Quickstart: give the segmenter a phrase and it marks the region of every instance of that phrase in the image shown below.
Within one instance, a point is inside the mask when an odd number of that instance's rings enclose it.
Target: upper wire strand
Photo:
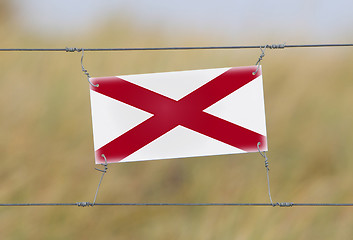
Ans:
[[[20,51],[26,52],[30,51],[33,52],[37,51],[46,52],[60,51],[73,52],[81,50],[88,51],[153,51],[168,50],[166,51],[173,50],[204,50],[241,49],[257,49],[261,47],[263,48],[266,46],[271,49],[297,48],[307,48],[330,47],[353,47],[353,43],[330,43],[328,44],[294,44],[290,45],[284,44],[260,45],[236,46],[207,46],[185,47],[150,47],[144,48],[140,47],[132,48],[84,48],[86,49],[80,48],[0,48],[0,51],[5,51],[9,52],[13,51],[22,52]]]

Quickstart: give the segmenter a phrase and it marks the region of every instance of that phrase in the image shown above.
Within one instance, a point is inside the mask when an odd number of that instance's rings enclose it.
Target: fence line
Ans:
[[[0,52],[73,52],[96,51],[150,51],[173,50],[210,50],[243,49],[274,49],[297,48],[308,48],[331,47],[353,47],[353,43],[338,44],[334,43],[328,44],[303,44],[289,45],[283,44],[261,45],[235,46],[207,46],[185,47],[153,47],[121,48],[68,48],[70,47],[62,48],[0,48]],[[93,203],[87,202],[65,203],[0,203],[0,207],[23,207],[66,206],[91,207],[96,206],[171,206],[190,206],[188,207],[197,206],[203,207],[214,206],[248,207],[252,206],[273,207],[344,207],[353,206],[353,203],[304,203],[282,202],[273,203],[270,195],[271,203],[95,203],[96,197]],[[98,188],[96,194],[97,196]]]
[[[92,207],[95,206],[148,206],[157,207],[166,206],[173,207],[171,206],[180,207],[192,207],[196,206],[203,207],[217,206],[222,207],[226,206],[233,207],[256,207],[254,206],[261,207],[348,207],[348,206],[352,207],[353,203],[295,203],[291,202],[271,203],[101,203],[79,202],[74,203],[4,203],[0,204],[0,207],[32,207],[65,206]]]
[[[123,48],[68,48],[70,47],[62,48],[0,48],[0,51],[7,52],[17,51],[18,52],[38,52],[36,51],[45,52],[81,52],[82,50],[87,51],[146,51],[179,50],[210,50],[243,49],[256,49],[260,48],[273,49],[298,48],[307,48],[330,47],[353,47],[353,43],[344,43],[340,44],[336,43],[330,43],[328,44],[282,44],[260,45],[226,46],[206,46],[184,47],[145,47]]]

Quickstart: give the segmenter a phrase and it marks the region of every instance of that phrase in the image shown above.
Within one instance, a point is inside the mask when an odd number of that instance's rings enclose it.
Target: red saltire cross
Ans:
[[[90,86],[91,90],[98,92],[114,99],[152,114],[154,115],[113,140],[102,147],[96,150],[96,157],[99,163],[103,163],[102,154],[105,154],[107,160],[114,159],[114,162],[120,161],[163,135],[179,125],[187,128],[237,148],[247,151],[253,151],[257,149],[257,143],[261,141],[260,150],[267,149],[266,137],[260,134],[207,113],[204,110],[253,80],[261,75],[261,68],[255,75],[251,74],[256,70],[256,66],[237,69],[232,68],[177,101],[170,98],[127,81],[118,77],[111,77],[91,78],[93,84],[99,84],[99,87]]]

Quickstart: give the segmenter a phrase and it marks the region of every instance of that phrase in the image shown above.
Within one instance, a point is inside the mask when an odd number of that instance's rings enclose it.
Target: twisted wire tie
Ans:
[[[267,180],[268,191],[268,195],[270,200],[270,204],[271,202],[272,206],[276,206],[276,203],[273,203],[271,193],[270,187],[269,170],[270,170],[269,168],[269,164],[268,159],[265,152],[261,152],[260,147],[259,147],[261,143],[262,142],[258,142],[257,145],[257,147],[258,151],[263,158],[265,158],[265,164]]]
[[[107,171],[108,167],[108,163],[106,158],[104,154],[100,155],[104,158],[105,162],[105,163],[100,164],[105,167],[104,168],[102,171],[102,169],[94,168],[98,171],[102,172],[101,178],[97,188],[93,202],[91,206],[94,206],[97,198],[98,192],[102,182],[104,176]]]
[[[65,50],[67,52],[79,52],[83,51],[83,48],[74,48],[76,47],[72,48],[66,47]]]
[[[75,204],[79,207],[86,207],[93,206],[93,204],[89,202],[78,202]]]
[[[276,206],[283,207],[291,207],[295,204],[292,202],[280,202],[282,203],[276,202],[278,203],[272,204],[274,208]]]
[[[273,44],[271,45],[266,45],[265,48],[274,49],[284,49],[286,47],[285,44]]]
[[[93,84],[90,80],[91,77],[87,70],[84,68],[83,64],[84,52],[84,48],[77,48],[73,47],[75,48],[66,47],[65,50],[67,52],[82,52],[81,61],[81,67],[82,71],[87,77],[88,82],[94,87],[98,87],[100,85],[98,84]]]
[[[255,75],[258,71],[260,66],[260,63],[265,55],[265,51],[267,48],[272,49],[283,49],[285,48],[285,44],[274,44],[270,45],[265,45],[262,49],[262,46],[260,46],[261,54],[259,57],[259,58],[255,65],[257,65],[257,66],[256,70],[251,74]]]

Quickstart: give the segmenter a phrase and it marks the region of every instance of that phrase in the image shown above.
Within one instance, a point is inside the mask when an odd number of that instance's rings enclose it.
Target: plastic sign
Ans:
[[[232,154],[258,151],[256,143],[261,142],[260,149],[267,152],[267,146],[263,87],[261,69],[253,76],[256,66],[227,68],[145,74],[94,78],[90,79],[93,84],[99,84],[98,88],[91,85],[90,89],[95,157],[97,163],[104,163],[103,153],[109,163],[193,157],[215,155]]]

